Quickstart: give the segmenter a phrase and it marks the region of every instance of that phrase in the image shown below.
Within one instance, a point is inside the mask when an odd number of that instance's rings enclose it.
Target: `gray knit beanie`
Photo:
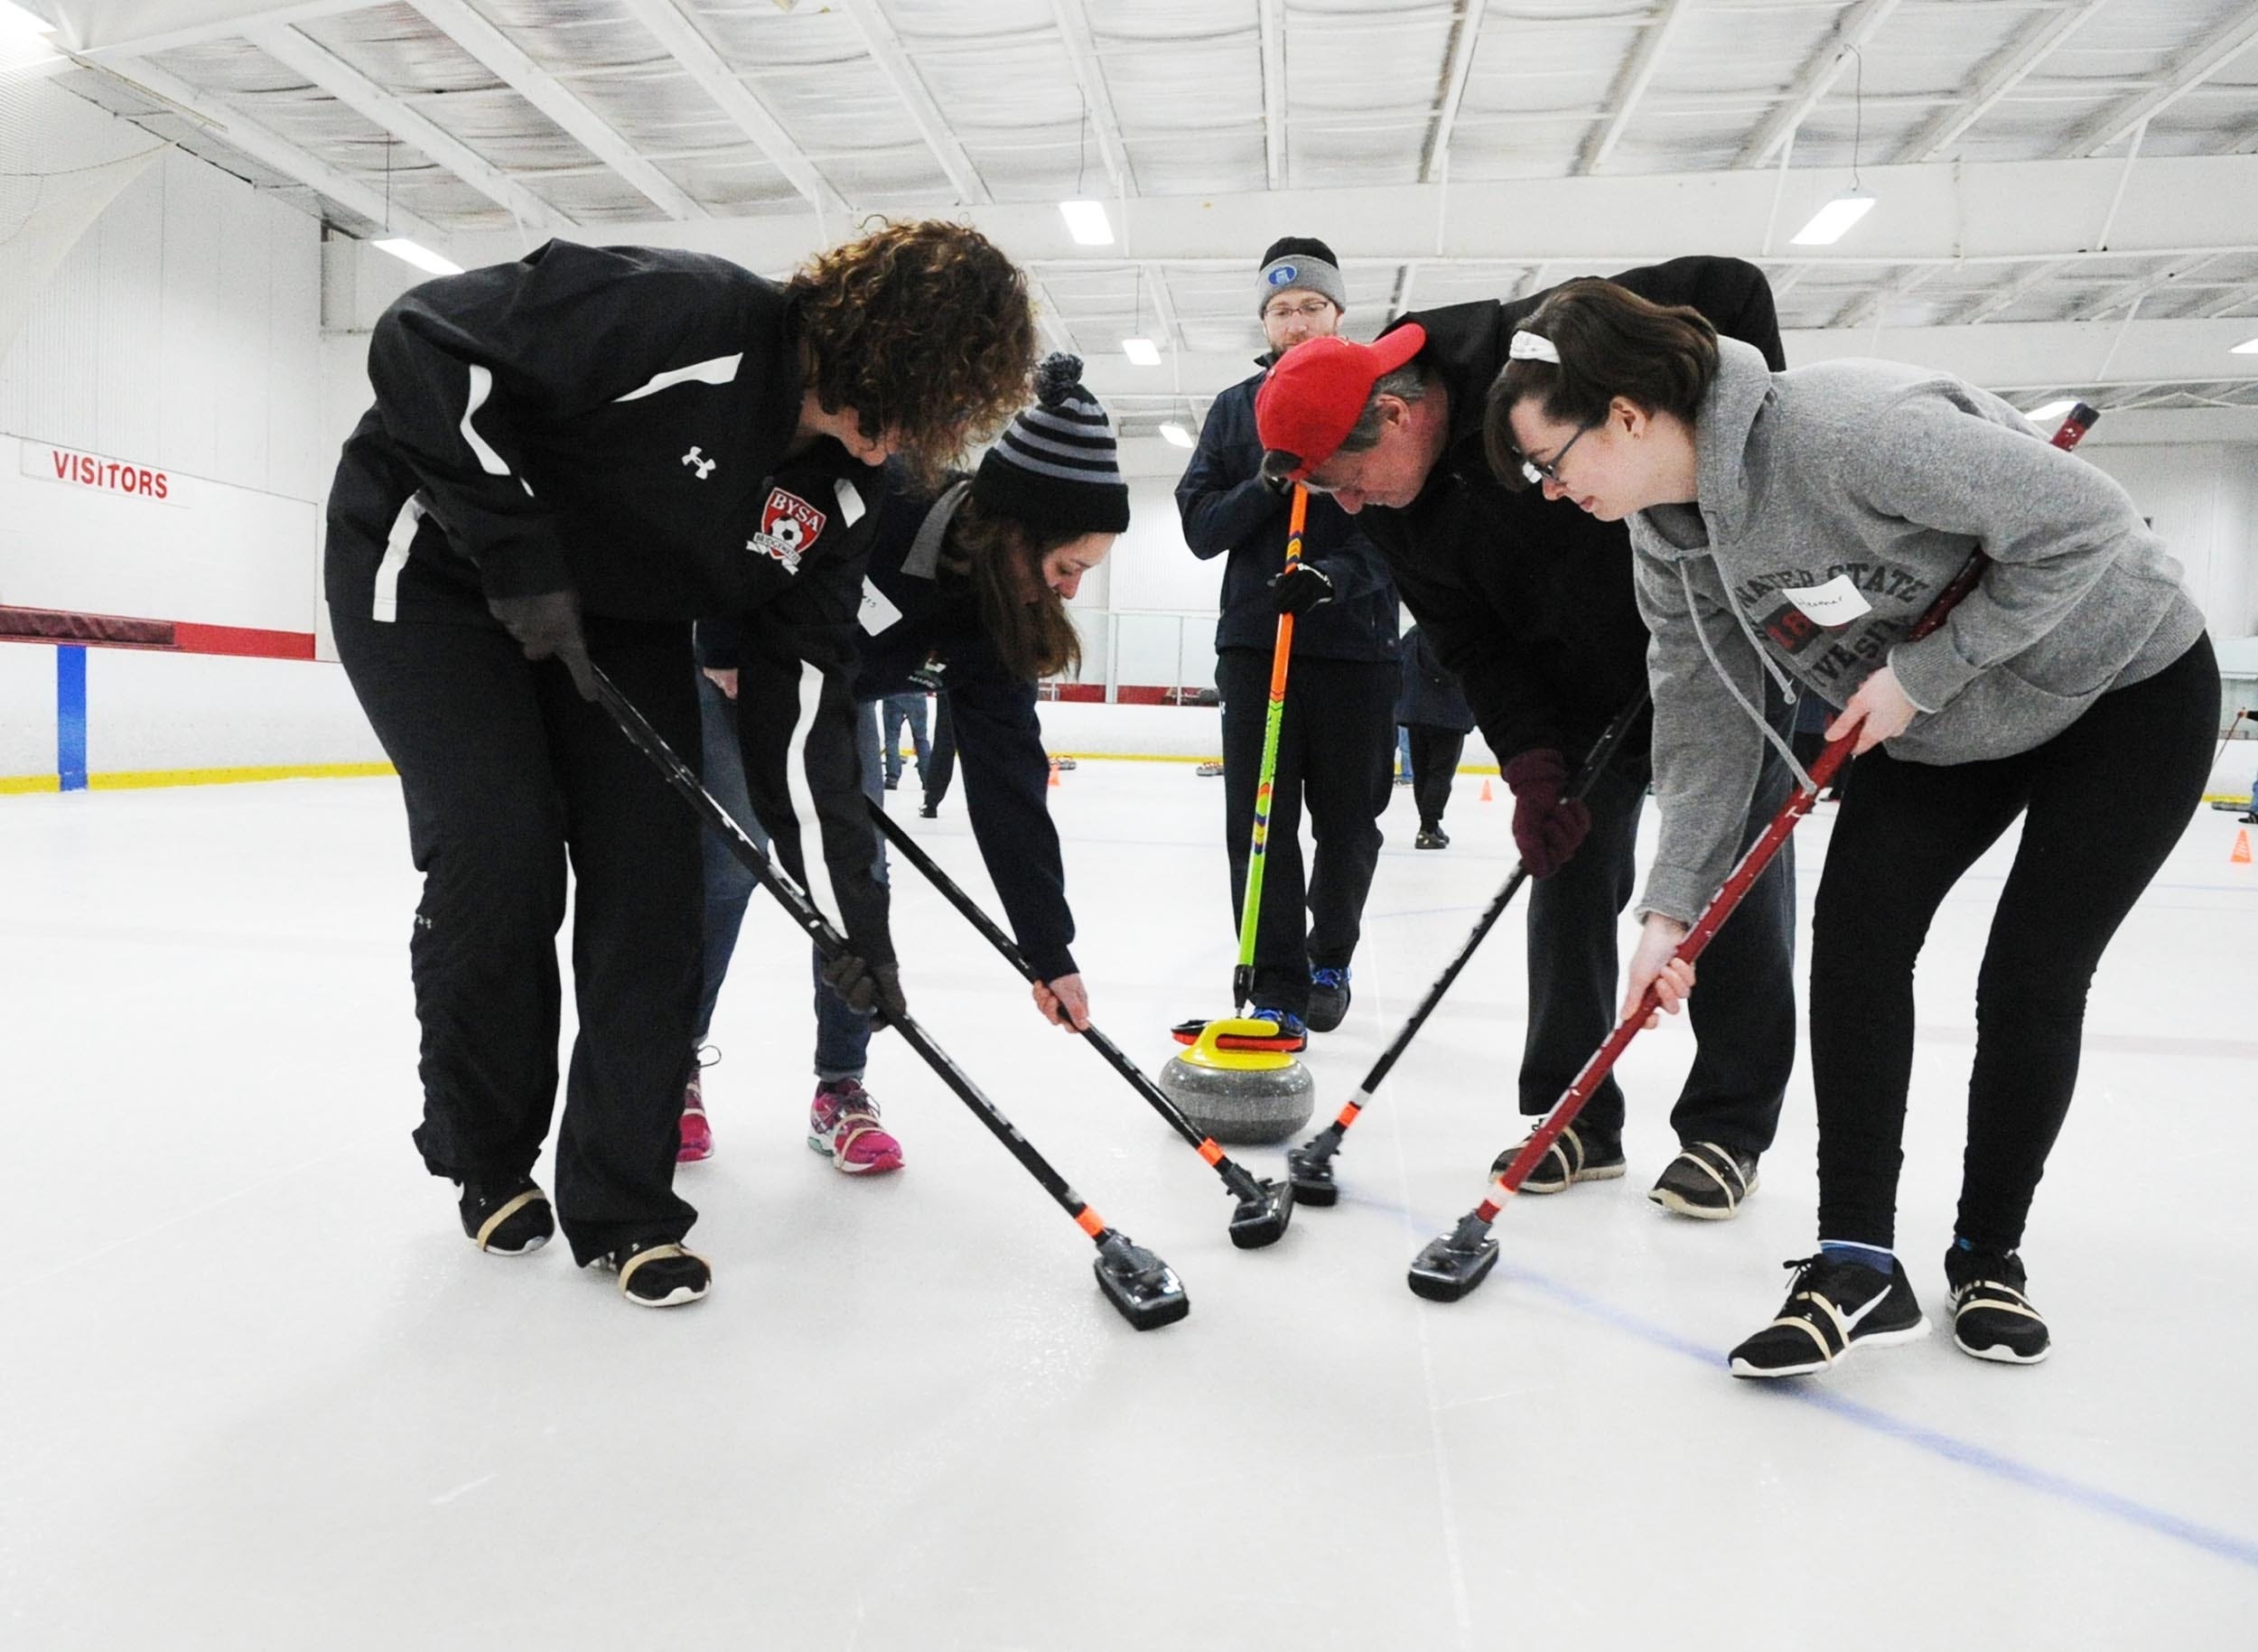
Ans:
[[[1302,288],[1329,299],[1344,313],[1347,308],[1347,291],[1336,256],[1326,243],[1311,238],[1288,237],[1273,243],[1264,254],[1257,281],[1257,314],[1264,313],[1271,299],[1280,292]]]

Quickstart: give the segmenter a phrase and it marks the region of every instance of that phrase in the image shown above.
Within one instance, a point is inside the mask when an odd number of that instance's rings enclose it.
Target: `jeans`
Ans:
[[[756,881],[714,831],[700,835],[704,878],[704,960],[702,990],[694,1025],[693,1046],[704,1041]],[[764,851],[770,835],[754,817],[749,801],[733,702],[701,672],[698,684],[704,783],[708,791]],[[813,959],[814,1003],[817,1028],[813,1068],[820,1083],[863,1077],[872,1027],[869,1019],[854,1013],[820,981],[821,956]],[[863,705],[863,790],[874,801],[882,798],[880,751],[875,702]],[[882,882],[886,877],[882,844],[876,871]]]

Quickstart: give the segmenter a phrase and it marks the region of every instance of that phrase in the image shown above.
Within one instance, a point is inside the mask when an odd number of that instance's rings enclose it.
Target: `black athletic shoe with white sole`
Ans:
[[[1746,1377],[1777,1377],[1814,1374],[1829,1368],[1853,1346],[1890,1344],[1924,1336],[1927,1326],[1901,1265],[1887,1274],[1858,1264],[1831,1261],[1823,1254],[1783,1265],[1798,1270],[1786,1303],[1771,1324],[1734,1348],[1729,1358],[1732,1374]]]
[[[1736,1216],[1740,1204],[1758,1188],[1757,1156],[1705,1141],[1686,1143],[1660,1176],[1648,1195],[1651,1201],[1677,1215],[1705,1220],[1725,1220]]]
[[[555,1233],[554,1215],[547,1196],[530,1178],[491,1184],[464,1182],[458,1206],[464,1230],[483,1252],[506,1255],[526,1255],[542,1246]]]
[[[713,1278],[709,1264],[676,1242],[653,1239],[633,1242],[609,1252],[602,1261],[618,1274],[620,1290],[629,1302],[646,1307],[668,1307],[701,1300],[709,1291]]]
[[[1572,1125],[1563,1131],[1521,1186],[1520,1192],[1534,1194],[1557,1194],[1576,1182],[1622,1178],[1626,1171],[1620,1134]],[[1502,1175],[1529,1139],[1526,1138],[1498,1155],[1491,1167],[1493,1175]]]
[[[2018,1253],[1961,1249],[1956,1244],[1945,1253],[1945,1274],[1952,1292],[1954,1338],[1956,1346],[1975,1358],[2030,1365],[2045,1359],[2050,1351],[2050,1334],[2045,1320],[2023,1294],[2028,1274]]]

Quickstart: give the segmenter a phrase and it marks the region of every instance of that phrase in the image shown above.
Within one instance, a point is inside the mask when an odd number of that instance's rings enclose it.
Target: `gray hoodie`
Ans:
[[[1639,909],[1690,923],[1729,873],[1767,738],[1759,713],[1762,673],[1805,685],[1838,708],[1885,661],[1921,714],[1887,748],[1897,759],[1944,766],[2027,751],[2064,731],[2104,692],[2141,681],[2174,662],[2203,632],[2204,618],[2127,494],[2101,471],[2051,445],[2006,402],[1945,375],[1876,360],[1839,360],[1774,374],[1752,348],[1721,339],[1719,372],[1696,417],[1698,503],[1655,507],[1629,517],[1638,602],[1649,630],[1655,783],[1661,812],[1660,850]],[[1939,630],[1915,643],[1899,641],[1980,546],[1992,565]]]

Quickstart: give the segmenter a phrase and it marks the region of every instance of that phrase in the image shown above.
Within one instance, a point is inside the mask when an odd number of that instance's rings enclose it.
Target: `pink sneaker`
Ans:
[[[677,1163],[701,1162],[710,1158],[714,1152],[712,1134],[703,1104],[702,1087],[702,1064],[694,1066],[686,1084],[679,1128]]]
[[[845,1078],[819,1085],[815,1093],[809,1118],[808,1144],[814,1151],[829,1155],[835,1168],[847,1174],[872,1174],[899,1170],[904,1162],[900,1143],[879,1125],[879,1106],[856,1078]]]

